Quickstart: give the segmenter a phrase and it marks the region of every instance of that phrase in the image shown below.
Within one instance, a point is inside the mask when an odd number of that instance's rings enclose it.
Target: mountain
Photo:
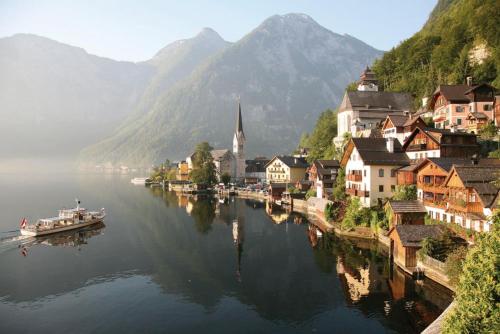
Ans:
[[[133,120],[139,117],[155,103],[158,96],[189,75],[192,71],[209,57],[228,45],[215,31],[207,28],[193,38],[177,41],[160,50],[151,60],[142,63],[120,62],[88,54],[85,50],[34,35],[22,34],[0,39],[0,113],[0,140],[10,145],[0,145],[0,157],[69,156],[75,157],[81,149],[107,137],[126,119]]]
[[[154,67],[150,65],[116,61],[91,55],[80,48],[67,45],[42,37],[26,34],[21,34],[0,39],[0,141],[6,145],[0,145],[0,157],[28,157],[48,155],[76,155],[81,148],[102,138],[115,128],[133,108],[139,100],[154,71]]]
[[[413,36],[386,53],[381,59],[376,61],[373,67],[382,86],[386,90],[411,92],[418,97],[429,96],[439,84],[452,84],[465,83],[466,77],[472,75],[474,82],[488,82],[500,89],[500,80],[498,76],[500,65],[500,17],[494,13],[500,13],[500,2],[496,0],[439,0],[422,29]]]
[[[177,159],[185,157],[199,141],[209,141],[213,147],[230,147],[234,128],[238,98],[241,99],[244,128],[247,140],[247,155],[264,154],[269,155],[291,151],[300,134],[311,129],[317,117],[322,111],[339,103],[346,84],[358,77],[364,67],[383,53],[348,35],[339,35],[326,29],[307,16],[300,13],[271,17],[236,43],[227,46],[195,69],[188,77],[162,93],[141,116],[127,121],[107,139],[84,150],[79,160],[89,163],[124,163],[133,165],[157,162],[166,158]],[[155,57],[149,63],[155,62]]]

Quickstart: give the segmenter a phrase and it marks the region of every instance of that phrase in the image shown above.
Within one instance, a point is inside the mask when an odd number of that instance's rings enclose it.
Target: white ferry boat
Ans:
[[[104,208],[99,211],[88,211],[84,208],[80,208],[80,201],[77,200],[77,208],[59,210],[59,214],[58,217],[40,219],[34,224],[27,225],[24,218],[22,222],[20,231],[22,235],[29,236],[41,236],[80,228],[102,222],[105,216],[105,212]]]
[[[151,183],[151,179],[146,177],[138,177],[131,179],[131,183],[135,185],[147,185]]]

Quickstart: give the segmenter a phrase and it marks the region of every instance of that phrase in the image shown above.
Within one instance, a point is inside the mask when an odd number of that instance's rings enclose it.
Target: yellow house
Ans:
[[[305,159],[297,157],[289,156],[274,156],[266,165],[266,179],[268,183],[274,182],[275,183],[295,183],[305,178],[306,172],[308,165]]]
[[[188,180],[189,178],[189,166],[187,162],[185,161],[183,161],[178,164],[176,179],[181,181]]]

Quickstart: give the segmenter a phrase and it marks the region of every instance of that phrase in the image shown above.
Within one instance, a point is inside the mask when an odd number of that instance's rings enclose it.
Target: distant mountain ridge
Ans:
[[[353,37],[334,33],[321,26],[304,13],[272,16],[236,43],[218,42],[219,48],[195,67],[189,75],[168,88],[155,90],[159,94],[126,121],[108,138],[83,150],[79,160],[89,164],[102,163],[144,165],[170,158],[175,159],[183,158],[200,141],[208,141],[216,148],[231,146],[238,97],[241,97],[244,127],[247,138],[247,155],[283,153],[291,151],[300,134],[311,129],[318,115],[324,110],[338,105],[347,83],[357,78],[364,67],[383,53]],[[155,64],[169,51],[169,46],[160,51],[148,64]],[[169,74],[156,77],[157,82],[169,82]],[[214,38],[214,31],[204,31]]]

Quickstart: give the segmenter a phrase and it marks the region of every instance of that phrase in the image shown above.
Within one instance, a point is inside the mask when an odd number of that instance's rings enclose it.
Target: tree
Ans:
[[[416,185],[399,185],[397,186],[396,187],[396,191],[392,198],[395,200],[416,200],[417,198],[417,190]]]
[[[341,201],[345,200],[346,196],[345,190],[345,171],[343,168],[339,168],[335,183],[335,185],[332,192],[333,200],[337,201]]]
[[[220,181],[225,185],[227,186],[231,180],[231,175],[226,172],[221,175]]]
[[[477,238],[477,243],[469,251],[464,262],[463,268],[456,291],[455,306],[450,313],[445,319],[443,327],[443,333],[492,333],[497,332],[500,327],[500,309],[498,302],[500,299],[500,264],[499,260],[500,248],[500,234],[498,213],[493,217],[494,225],[493,230],[488,233],[484,233]]]
[[[201,142],[196,146],[195,151],[193,158],[193,169],[190,173],[190,178],[193,182],[211,185],[217,182],[215,167],[211,153],[213,148],[206,142]]]
[[[457,284],[463,268],[463,264],[467,254],[467,247],[458,247],[452,252],[448,255],[445,261],[445,272],[449,279],[449,283],[453,286]]]
[[[332,159],[334,155],[335,149],[333,143],[333,139],[337,133],[337,112],[327,109],[321,113],[311,134],[303,134],[300,140],[299,147],[309,147],[310,149],[307,159],[310,163],[318,159]]]
[[[489,122],[489,123],[482,127],[479,131],[479,135],[482,139],[486,140],[490,140],[494,139],[498,136],[498,132],[499,130],[495,125],[493,122]]]

